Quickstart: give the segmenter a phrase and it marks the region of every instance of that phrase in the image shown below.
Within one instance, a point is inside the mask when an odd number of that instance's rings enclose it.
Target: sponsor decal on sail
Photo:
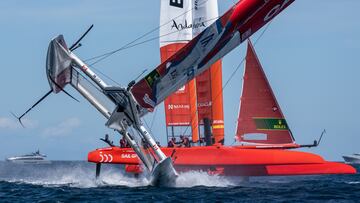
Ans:
[[[205,102],[198,102],[198,107],[208,107],[212,106],[212,101],[209,101]]]
[[[285,119],[281,118],[253,118],[254,121],[256,126],[257,130],[287,130],[289,129]]]
[[[186,29],[198,28],[202,27],[206,28],[207,26],[206,27],[204,20],[203,22],[201,18],[197,19],[197,22],[194,22],[189,24],[187,20],[185,19],[183,23],[176,22],[175,20],[172,20],[173,22],[171,26],[171,30],[175,29],[179,31]]]
[[[170,1],[169,5],[174,7],[183,8],[184,2],[184,0],[170,0]]]
[[[168,110],[181,109],[190,109],[190,105],[188,104],[169,104],[168,106]]]
[[[155,69],[146,76],[145,79],[147,83],[150,87],[153,87],[154,82],[160,78],[160,75],[156,69]]]

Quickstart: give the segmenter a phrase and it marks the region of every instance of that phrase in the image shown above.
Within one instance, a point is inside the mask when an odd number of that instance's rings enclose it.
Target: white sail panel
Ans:
[[[204,29],[210,25],[215,22],[218,17],[218,5],[217,0],[192,0],[193,7],[193,14],[192,12],[193,18],[193,26],[192,24],[193,30],[193,35],[194,37],[201,33]]]
[[[161,0],[160,25],[160,47],[166,46],[166,45],[174,43],[186,43],[192,39],[192,7],[191,0]]]

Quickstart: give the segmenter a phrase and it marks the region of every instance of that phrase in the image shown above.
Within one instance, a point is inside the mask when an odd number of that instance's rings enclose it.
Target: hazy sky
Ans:
[[[136,1],[69,1],[12,1],[1,1],[0,5],[0,66],[1,70],[0,91],[0,159],[13,155],[22,154],[39,149],[48,155],[49,159],[86,160],[88,151],[105,145],[98,139],[108,132],[117,143],[119,136],[105,127],[106,120],[77,93],[70,87],[66,88],[82,102],[77,103],[63,94],[53,95],[26,116],[24,122],[27,128],[23,129],[11,115],[10,110],[20,114],[50,89],[44,72],[47,47],[50,39],[59,34],[63,34],[69,45],[73,43],[89,25],[94,24],[94,28],[82,43],[82,47],[75,52],[83,60],[120,47],[159,25],[159,1],[140,0]],[[360,55],[360,0],[297,0],[274,20],[255,48],[284,113],[298,143],[307,144],[318,138],[324,128],[328,131],[319,147],[310,151],[321,155],[330,160],[341,160],[341,155],[360,152],[360,133],[358,132],[360,95],[359,91]],[[145,68],[152,69],[160,63],[158,39],[150,42],[118,53],[95,66],[124,86]],[[225,124],[226,144],[233,144],[242,80],[243,69],[241,67],[224,91]],[[225,82],[245,55],[246,42],[225,57],[223,61],[223,82]],[[152,131],[155,137],[165,145],[165,126],[163,105],[159,105]],[[233,1],[219,0],[220,14],[224,13],[232,5]],[[149,114],[146,119],[150,122],[155,114]],[[157,30],[149,38],[159,35]],[[258,38],[258,33],[251,38]]]

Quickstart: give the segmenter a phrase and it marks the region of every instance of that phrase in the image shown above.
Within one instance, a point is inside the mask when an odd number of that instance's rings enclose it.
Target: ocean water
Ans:
[[[205,173],[196,171],[180,174],[175,187],[171,188],[161,188],[149,186],[149,181],[144,177],[136,178],[124,173],[121,166],[109,165],[103,165],[100,179],[95,181],[95,164],[80,161],[76,162],[70,161],[56,161],[51,164],[43,165],[12,164],[5,162],[0,162],[0,202],[137,202],[141,201],[150,202],[360,202],[360,174],[348,175],[310,176],[282,177],[260,177],[244,180],[237,178],[210,176]],[[360,167],[356,166],[359,171]]]

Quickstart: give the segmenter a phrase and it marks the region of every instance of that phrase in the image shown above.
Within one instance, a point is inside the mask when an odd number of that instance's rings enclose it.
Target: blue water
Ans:
[[[323,201],[330,202],[360,202],[360,174],[352,175],[314,176],[280,177],[265,177],[251,178],[247,181],[236,178],[228,178],[216,176],[210,176],[201,172],[189,172],[180,175],[175,188],[160,188],[149,186],[149,183],[145,177],[135,178],[123,173],[120,166],[103,166],[100,180],[96,181],[94,177],[95,165],[85,162],[69,162],[56,162],[46,165],[32,165],[12,164],[0,161],[0,202],[136,202],[140,201],[161,202],[241,202],[306,202],[310,201],[315,202]]]

